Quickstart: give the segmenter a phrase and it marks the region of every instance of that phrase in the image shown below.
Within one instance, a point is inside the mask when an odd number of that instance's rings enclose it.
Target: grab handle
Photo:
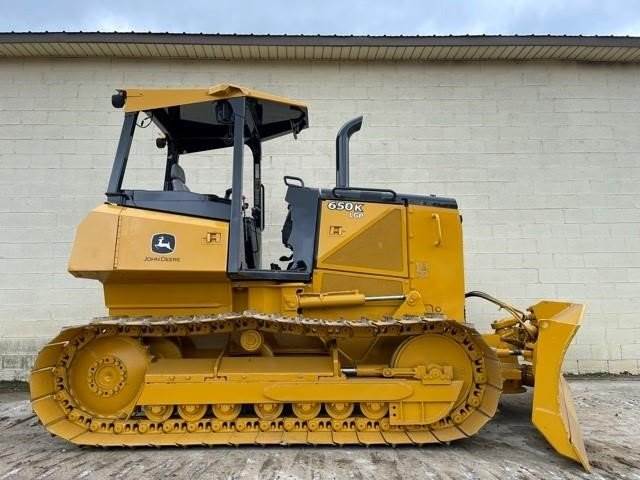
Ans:
[[[432,219],[434,220],[436,224],[437,238],[434,243],[434,246],[439,247],[442,243],[442,229],[441,222],[439,214],[435,213],[432,214]]]
[[[383,189],[364,187],[333,187],[332,192],[333,196],[337,198],[378,199],[383,200],[388,197],[391,201],[395,201],[397,196],[396,192],[390,189]]]

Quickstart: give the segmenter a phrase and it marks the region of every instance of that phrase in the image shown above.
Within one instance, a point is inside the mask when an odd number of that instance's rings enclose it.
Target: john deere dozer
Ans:
[[[282,229],[282,242],[288,253],[265,269],[262,260],[262,234],[265,224],[265,192],[261,172],[263,142],[308,128],[307,107],[297,101],[225,83],[206,89],[178,90],[121,89],[112,98],[113,107],[124,108],[124,121],[104,204],[92,211],[78,228],[68,269],[74,276],[101,281],[109,316],[64,329],[40,351],[30,377],[32,408],[48,431],[75,444],[107,446],[225,444],[423,444],[454,441],[475,435],[495,414],[501,396],[534,387],[532,422],[558,452],[590,469],[569,390],[561,374],[562,360],[583,315],[582,305],[546,300],[521,311],[484,293],[464,291],[461,217],[455,200],[431,195],[401,194],[389,189],[354,187],[349,184],[349,137],[361,128],[362,117],[347,122],[337,134],[336,188],[309,187],[298,177],[284,176],[288,213]],[[165,182],[155,190],[124,190],[123,179],[136,126],[152,121],[162,133],[155,145],[166,150]],[[189,191],[182,160],[190,153],[228,148],[233,152],[232,184],[223,196]],[[506,318],[494,321],[491,333],[479,334],[465,316],[465,298],[481,297],[505,310]],[[243,193],[246,145],[252,181],[251,196]]]

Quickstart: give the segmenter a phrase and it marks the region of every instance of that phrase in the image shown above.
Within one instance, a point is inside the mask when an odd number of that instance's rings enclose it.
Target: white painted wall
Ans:
[[[640,372],[640,65],[554,63],[254,63],[122,60],[4,60],[0,60],[0,353],[2,360],[0,379],[24,378],[36,348],[65,325],[84,323],[94,316],[104,314],[100,284],[67,275],[66,263],[75,226],[90,209],[102,202],[123,114],[110,106],[110,95],[117,86],[205,86],[221,82],[234,82],[303,100],[309,103],[311,126],[297,140],[279,139],[265,146],[264,177],[268,187],[269,227],[266,258],[280,256],[279,233],[284,214],[282,175],[301,175],[309,185],[330,186],[334,180],[334,135],[343,121],[364,113],[365,125],[352,141],[352,183],[413,193],[434,193],[458,198],[464,219],[468,289],[481,289],[525,307],[541,298],[567,299],[587,303],[587,317],[567,357],[568,372]],[[229,156],[203,154],[185,165],[190,186],[195,190],[222,193],[229,178]],[[160,180],[158,156],[150,140],[148,147],[136,146],[131,157],[131,181]],[[484,329],[499,313],[474,301],[469,307],[469,319]]]

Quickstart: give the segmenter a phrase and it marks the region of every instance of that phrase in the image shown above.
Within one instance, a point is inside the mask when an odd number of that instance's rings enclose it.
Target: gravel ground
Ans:
[[[147,479],[181,478],[286,480],[293,479],[447,479],[635,479],[640,480],[640,380],[632,378],[612,379],[570,379],[593,470],[591,475],[584,473],[580,466],[555,454],[529,422],[531,393],[504,397],[499,414],[475,437],[446,446],[397,447],[224,447],[108,449],[76,447],[46,433],[32,414],[25,391],[14,385],[0,385],[0,479],[134,478],[138,480]]]

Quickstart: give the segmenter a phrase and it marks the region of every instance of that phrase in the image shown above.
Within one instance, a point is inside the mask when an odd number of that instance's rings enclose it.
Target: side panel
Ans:
[[[158,271],[165,272],[169,275],[173,272],[206,272],[210,274],[218,273],[222,277],[226,271],[229,226],[226,222],[138,209],[124,208],[121,214],[114,266],[116,270],[139,271]]]
[[[368,296],[403,295],[409,291],[408,271],[406,209],[404,205],[346,200],[325,200],[320,202],[317,260],[311,288],[311,292],[324,293],[356,290],[361,294]],[[399,300],[369,302],[359,305],[322,308],[304,308],[303,314],[311,317],[356,319],[364,317],[376,319],[392,315],[400,304]]]
[[[104,285],[105,303],[111,315],[189,315],[225,312],[232,309],[231,285],[226,274],[229,226],[226,222],[104,204],[92,211],[78,228],[68,268],[74,276],[100,280]]]
[[[443,313],[453,320],[464,321],[464,280],[461,223],[458,210],[454,209],[412,204],[404,205],[349,201],[323,200],[321,204],[321,215],[318,236],[317,262],[313,282],[313,291],[320,292],[347,290],[356,290],[369,296],[377,296],[405,294],[412,290],[420,292],[428,312]],[[344,309],[331,309],[330,316],[358,317],[366,314],[374,318],[392,314],[399,304],[391,302],[377,302],[353,309],[353,314]]]
[[[144,210],[126,208],[121,212],[114,264],[114,275],[105,284],[105,301],[111,315],[186,315],[225,312],[231,309],[231,293],[230,284],[226,276],[229,225],[225,222]]]
[[[108,282],[104,284],[105,303],[110,315],[143,316],[178,316],[222,313],[230,311],[232,302],[230,283],[224,281],[216,282],[212,280],[187,282],[178,280],[172,281],[141,281],[133,279],[114,282]]]
[[[68,271],[77,277],[104,280],[114,268],[114,256],[118,227],[118,219],[123,208],[115,205],[105,204],[95,209],[87,215],[77,228],[75,238],[68,265]]]
[[[464,321],[464,278],[462,233],[461,222],[458,210],[453,209],[414,205],[408,205],[408,214],[410,267],[410,278],[411,288],[420,292],[427,308],[437,313],[443,313],[453,320]]]
[[[321,215],[318,236],[317,268],[322,269],[399,277],[406,277],[408,272],[406,229],[406,213],[403,205],[366,202],[334,200],[323,200],[320,207]]]

